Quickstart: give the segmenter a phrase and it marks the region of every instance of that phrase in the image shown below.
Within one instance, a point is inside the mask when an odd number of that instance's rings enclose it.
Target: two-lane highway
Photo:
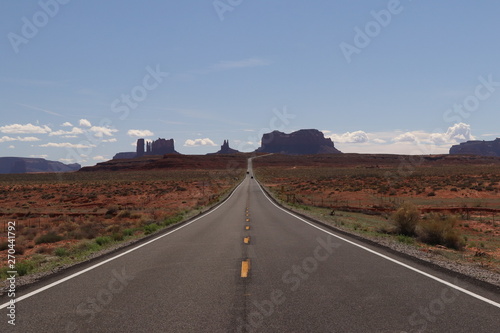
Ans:
[[[15,327],[7,325],[6,295],[1,298],[1,332],[420,332],[497,332],[500,325],[499,295],[429,268],[350,240],[287,213],[269,200],[254,179],[249,175],[226,202],[210,213],[138,247],[125,250],[114,257],[78,269],[88,269],[75,277],[76,269],[25,290],[18,296],[29,295],[16,304],[17,318]]]

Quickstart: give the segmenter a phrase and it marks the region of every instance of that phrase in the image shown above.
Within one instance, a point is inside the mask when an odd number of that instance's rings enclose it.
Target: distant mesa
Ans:
[[[33,158],[11,157],[0,157],[0,174],[16,174],[29,173],[62,172],[67,172],[78,171],[81,167],[81,165],[76,163],[74,164],[66,164],[56,161],[52,161],[46,160],[42,158]]]
[[[235,154],[240,153],[239,151],[234,149],[230,148],[229,144],[229,140],[224,140],[224,142],[219,151],[215,153],[210,153],[206,155],[212,155],[219,154],[217,155],[224,154]]]
[[[113,160],[122,159],[130,159],[138,157],[158,155],[175,154],[179,154],[175,149],[173,139],[165,140],[167,139],[160,138],[151,142],[146,141],[143,138],[137,139],[136,152],[125,152],[117,153],[113,158]]]
[[[492,141],[481,141],[477,140],[469,141],[455,145],[450,148],[450,155],[469,155],[492,156],[500,156],[500,137]]]
[[[260,148],[255,151],[257,152],[272,153],[278,153],[292,155],[332,154],[340,154],[342,152],[335,148],[334,144],[330,138],[325,138],[323,133],[315,129],[304,129],[288,134],[278,131],[274,131],[263,135]]]

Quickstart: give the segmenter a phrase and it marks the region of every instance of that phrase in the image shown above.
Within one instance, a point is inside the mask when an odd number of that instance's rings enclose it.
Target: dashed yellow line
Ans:
[[[248,218],[247,217],[246,222],[249,222],[251,220]]]
[[[251,243],[250,242],[250,237],[245,237],[244,239],[244,243],[247,244]]]
[[[250,230],[250,226],[245,226],[245,230]]]
[[[248,259],[243,261],[242,262],[241,273],[241,277],[243,278],[247,278],[249,273],[250,267],[250,260]]]

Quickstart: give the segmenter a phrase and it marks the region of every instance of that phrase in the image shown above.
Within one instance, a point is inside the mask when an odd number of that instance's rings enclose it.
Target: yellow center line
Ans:
[[[246,222],[249,222],[251,220],[248,218],[247,217]]]
[[[246,226],[245,228],[246,230],[250,230],[250,226]]]
[[[244,243],[247,244],[249,244],[250,240],[250,237],[245,237],[244,239]]]
[[[242,261],[241,273],[241,277],[244,278],[248,277],[248,275],[250,268],[250,260],[248,259],[244,261]]]

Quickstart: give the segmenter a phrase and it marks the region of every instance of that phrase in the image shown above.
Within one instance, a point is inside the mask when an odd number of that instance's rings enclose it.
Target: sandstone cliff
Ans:
[[[327,154],[337,154],[341,152],[334,147],[334,144],[331,139],[325,138],[323,133],[315,129],[304,129],[288,134],[278,131],[264,134],[261,141],[261,147],[256,151],[258,152],[287,154],[292,155]]]
[[[454,155],[458,155],[458,154],[462,155],[466,154],[470,155],[493,156],[500,156],[500,138],[498,138],[493,141],[469,141],[455,145],[450,148],[450,154]]]

